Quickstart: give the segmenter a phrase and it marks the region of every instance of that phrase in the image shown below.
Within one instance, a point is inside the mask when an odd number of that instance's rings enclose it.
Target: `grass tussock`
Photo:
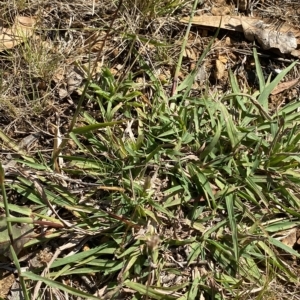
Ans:
[[[287,65],[278,75],[266,77],[257,50],[252,50],[257,84],[247,88],[233,70],[228,70],[227,90],[215,88],[210,77],[200,91],[195,89],[199,68],[213,56],[216,36],[211,36],[194,66],[187,71],[187,59],[184,55],[191,29],[177,25],[175,18],[189,11],[195,12],[199,4],[182,1],[148,1],[92,2],[77,1],[56,1],[51,5],[42,2],[16,1],[5,4],[2,9],[7,24],[17,14],[36,15],[39,19],[33,37],[14,48],[1,52],[0,108],[2,112],[0,137],[3,143],[2,166],[0,172],[2,199],[0,205],[7,224],[1,225],[7,234],[0,253],[12,260],[11,266],[17,270],[24,299],[275,299],[298,298],[296,290],[299,283],[299,213],[300,201],[299,142],[300,104],[296,97],[275,110],[269,101],[271,92],[289,74],[297,72],[297,61]],[[27,224],[25,238],[15,227],[20,223]]]

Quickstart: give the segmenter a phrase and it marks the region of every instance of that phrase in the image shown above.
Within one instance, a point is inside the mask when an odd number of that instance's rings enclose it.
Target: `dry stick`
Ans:
[[[87,81],[84,87],[84,89],[81,95],[76,109],[73,117],[70,124],[68,132],[66,136],[62,141],[58,148],[57,149],[53,151],[52,160],[52,165],[59,155],[64,147],[65,147],[71,133],[74,127],[81,108],[87,89],[92,78],[92,75],[95,70],[97,66],[97,62],[98,62],[103,51],[105,43],[107,40],[111,32],[115,21],[123,3],[123,0],[120,0],[117,8],[113,16],[112,17],[111,22],[108,29],[100,48],[98,54],[90,72],[88,75]]]

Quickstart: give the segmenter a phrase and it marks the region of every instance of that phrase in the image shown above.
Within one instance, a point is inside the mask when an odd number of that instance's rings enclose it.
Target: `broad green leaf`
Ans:
[[[270,243],[277,247],[282,249],[283,250],[287,253],[288,253],[297,257],[300,258],[300,254],[292,248],[284,244],[278,240],[274,238],[270,237],[269,238]]]
[[[221,134],[222,127],[221,126],[218,120],[216,120],[216,126],[214,134],[212,139],[209,144],[208,144],[200,155],[201,160],[202,159],[205,159],[208,154],[213,150],[219,141]]]
[[[219,103],[221,112],[223,116],[223,118],[229,139],[230,139],[231,145],[233,149],[239,144],[238,133],[238,131],[233,121],[231,116],[228,112],[227,108],[221,103]]]
[[[190,263],[197,259],[198,259],[198,258],[200,254],[203,250],[203,244],[201,243],[196,242],[190,245],[190,253],[187,259],[188,261],[188,265],[190,265]]]
[[[268,110],[268,100],[271,93],[274,89],[280,82],[285,76],[297,63],[298,62],[293,62],[290,66],[280,72],[272,82],[264,87],[261,91],[261,92],[257,100],[262,106],[267,112]]]
[[[81,263],[84,259],[89,258],[93,255],[96,255],[102,253],[112,254],[114,252],[115,248],[111,248],[111,247],[113,243],[109,242],[110,243],[103,243],[102,245],[89,250],[88,251],[80,252],[71,256],[69,256],[62,258],[57,259],[50,267],[53,268],[61,266],[72,263]]]
[[[259,85],[260,93],[262,93],[265,88],[266,85],[263,72],[258,56],[256,48],[254,48],[253,51],[254,60],[255,60],[256,73],[258,77],[259,81]],[[261,103],[264,108],[266,109],[268,108],[266,104],[267,103]]]
[[[236,218],[234,211],[234,201],[233,194],[231,193],[225,196],[226,205],[229,219],[229,221],[230,226],[232,233],[232,238],[234,253],[236,261],[237,263],[239,260],[239,254],[238,235],[238,231],[237,227]]]

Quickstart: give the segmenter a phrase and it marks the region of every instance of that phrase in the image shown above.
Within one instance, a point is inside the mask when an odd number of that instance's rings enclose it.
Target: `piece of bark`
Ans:
[[[296,78],[296,79],[289,81],[278,84],[276,88],[270,93],[273,95],[275,95],[280,93],[295,86],[299,83],[300,79],[300,78]]]
[[[242,32],[245,34],[245,38],[251,41],[257,40],[261,47],[266,50],[271,49],[278,49],[283,54],[287,53],[298,57],[297,45],[300,44],[300,30],[285,23],[278,28],[274,27],[268,19],[263,21],[258,18],[239,16],[195,16],[192,21],[192,24],[198,25],[204,27],[208,27],[219,28],[233,31]],[[189,23],[189,18],[184,18],[180,20],[183,23]]]
[[[293,33],[289,31],[287,32],[283,32],[272,30],[272,27],[260,20],[250,23],[241,18],[241,21],[244,34],[247,40],[252,41],[256,40],[264,50],[277,49],[283,54],[291,53],[292,51],[296,50],[297,46],[297,42],[296,38]]]

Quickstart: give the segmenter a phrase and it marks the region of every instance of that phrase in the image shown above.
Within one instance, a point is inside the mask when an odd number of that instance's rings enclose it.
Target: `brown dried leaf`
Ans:
[[[297,41],[295,35],[291,32],[281,32],[274,30],[267,24],[260,20],[253,22],[248,22],[245,18],[241,18],[242,27],[243,27],[244,34],[247,40],[252,41],[256,40],[260,44],[262,48],[266,50],[271,49],[278,49],[282,53],[290,53],[297,48]]]
[[[61,67],[59,68],[55,71],[53,75],[53,79],[55,83],[59,83],[63,81],[64,77],[64,73],[65,73],[64,69]]]
[[[15,18],[15,22],[12,26],[11,28],[3,28],[0,33],[0,51],[10,49],[21,43],[26,39],[33,35],[33,30],[36,23],[36,19],[33,17],[23,17],[19,16]]]
[[[297,239],[296,244],[299,245],[300,245],[300,228],[297,228],[296,237]]]
[[[229,61],[228,60],[227,56],[219,55],[218,58],[219,62],[220,61],[224,64],[225,64]]]
[[[296,79],[289,81],[278,84],[278,86],[270,93],[273,95],[279,94],[280,93],[284,91],[293,87],[299,83],[300,79],[300,78],[296,78]]]
[[[300,58],[300,50],[293,50],[291,53],[292,56]],[[297,40],[298,45],[300,45],[300,39],[299,41]]]
[[[14,274],[9,272],[5,270],[0,270],[0,297],[4,299],[6,299],[7,295],[9,292],[11,288],[11,287],[15,281],[16,280]]]
[[[184,48],[183,56],[195,61],[197,60],[197,57],[195,51],[191,48],[186,48],[185,50]]]
[[[192,25],[193,24],[201,26],[218,28],[220,24],[220,29],[224,29],[236,31],[243,32],[243,29],[241,23],[241,17],[227,16],[207,16],[203,15],[201,16],[195,16],[192,21]],[[189,23],[189,17],[186,17],[182,19],[181,18],[180,22],[185,23]]]
[[[295,244],[297,240],[297,228],[292,228],[294,229],[291,229],[288,233],[281,241],[282,243],[291,248],[293,248],[293,247]]]
[[[225,70],[225,66],[221,61],[217,59],[216,62],[216,79],[220,80],[223,76],[224,77]]]
[[[191,23],[197,25],[204,27],[209,27],[218,28],[220,24],[220,29],[225,29],[233,31],[243,32],[242,21],[254,26],[257,22],[262,20],[259,18],[254,17],[236,16],[211,16],[203,15],[201,16],[194,16],[194,17]],[[293,33],[295,37],[300,37],[300,30],[297,28],[292,26],[286,23],[280,25],[280,28],[278,28],[278,32],[286,33],[289,32]],[[185,17],[180,20],[181,23],[189,24],[189,17]],[[264,24],[272,25],[272,20],[264,19]]]

